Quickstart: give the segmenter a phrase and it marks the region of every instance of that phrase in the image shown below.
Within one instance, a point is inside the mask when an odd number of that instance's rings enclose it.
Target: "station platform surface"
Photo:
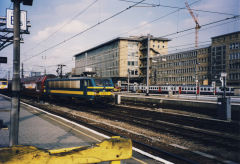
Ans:
[[[60,124],[57,123],[44,113],[40,113],[23,105],[21,105],[19,121],[19,145],[32,145],[40,148],[49,149],[54,149],[67,147],[84,146],[92,144],[94,141],[85,136],[79,136],[70,129],[67,129]],[[5,125],[6,124],[9,128],[10,124],[10,118],[11,102],[4,97],[0,97],[0,120],[3,120]],[[0,132],[0,147],[8,146],[9,142],[9,129],[2,129]]]
[[[30,145],[45,149],[55,149],[91,145],[104,139],[104,137],[100,136],[80,127],[58,118],[37,110],[33,108],[26,105],[21,104],[20,110],[19,125],[19,145]],[[9,132],[10,122],[11,100],[1,95],[0,96],[0,120],[3,120],[4,124],[9,127],[0,130],[0,147],[9,147]],[[133,157],[128,160],[123,161],[128,164],[145,163],[162,163],[137,152],[133,151]]]

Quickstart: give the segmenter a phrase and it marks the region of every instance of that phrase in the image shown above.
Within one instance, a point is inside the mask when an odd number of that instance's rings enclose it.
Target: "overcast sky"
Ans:
[[[65,64],[64,73],[70,71],[74,66],[74,60],[73,56],[78,53],[114,38],[121,36],[122,37],[146,35],[149,33],[156,37],[160,37],[186,29],[195,27],[195,24],[187,9],[179,10],[175,8],[170,8],[158,6],[153,8],[146,4],[140,4],[93,28],[56,47],[50,48],[54,46],[94,25],[134,4],[134,3],[117,0],[37,0],[33,0],[33,6],[30,7],[21,5],[21,9],[27,11],[27,19],[31,22],[30,35],[23,35],[24,40],[24,44],[21,44],[21,62],[23,62],[25,71],[38,71],[43,72],[43,66],[47,66],[47,73],[56,73],[57,64]],[[225,14],[196,11],[192,11],[198,15],[199,24],[202,25],[230,17],[234,15],[240,15],[240,0],[188,0],[189,4],[193,3],[190,8],[214,12],[229,13]],[[209,44],[212,37],[237,31],[240,31],[240,20],[233,19],[208,26],[203,26],[199,32],[199,41],[200,45]],[[195,31],[191,30],[183,33],[168,36],[166,37],[173,40],[169,42],[169,51],[194,46]],[[12,71],[12,65],[13,47],[12,45],[0,51],[0,56],[8,56],[8,64],[1,64],[0,69],[0,78],[6,76],[6,70]],[[184,0],[145,0],[144,3],[154,4],[158,4],[166,6],[185,7]],[[0,0],[0,17],[6,17],[6,8],[14,8],[10,0]],[[187,45],[184,47],[177,47],[180,45]],[[136,2],[141,0],[130,0]],[[84,11],[88,6],[88,9]]]

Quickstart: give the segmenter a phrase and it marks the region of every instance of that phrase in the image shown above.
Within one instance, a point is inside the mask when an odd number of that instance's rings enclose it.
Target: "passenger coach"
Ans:
[[[107,99],[112,99],[112,92],[114,88],[114,86],[112,80],[107,78],[97,78],[83,77],[79,77],[81,78],[65,79],[50,79],[46,80],[45,85],[45,94],[49,96],[49,95],[74,97],[80,99],[94,100]]]

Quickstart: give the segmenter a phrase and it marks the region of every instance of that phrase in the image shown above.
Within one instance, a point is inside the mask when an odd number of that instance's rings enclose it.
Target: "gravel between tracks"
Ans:
[[[76,110],[73,110],[65,107],[61,107],[56,105],[46,104],[37,105],[50,111],[56,111],[56,110],[69,113],[70,115],[79,117],[88,118],[92,120],[96,120],[98,123],[102,123],[122,128],[144,137],[145,138],[147,138],[148,142],[152,144],[150,145],[155,145],[155,143],[159,143],[159,142],[167,144],[172,144],[179,145],[183,147],[185,147],[189,150],[194,151],[199,151],[204,152],[209,154],[213,154],[217,156],[220,156],[224,158],[228,158],[233,159],[237,157],[230,152],[228,152],[223,149],[221,150],[217,149],[214,147],[209,147],[205,145],[203,145],[199,143],[187,141],[186,139],[174,136],[170,134],[162,134],[146,129],[140,128],[130,124],[118,121],[119,120],[113,120],[105,119],[98,115],[92,114],[84,111],[83,107],[80,108]]]

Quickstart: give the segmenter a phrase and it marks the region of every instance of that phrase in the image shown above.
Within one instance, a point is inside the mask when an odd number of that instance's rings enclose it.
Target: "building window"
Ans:
[[[239,47],[239,43],[235,43],[235,48],[238,49]]]
[[[131,75],[134,75],[134,70],[131,70]]]
[[[135,75],[138,75],[138,70],[135,70]]]

